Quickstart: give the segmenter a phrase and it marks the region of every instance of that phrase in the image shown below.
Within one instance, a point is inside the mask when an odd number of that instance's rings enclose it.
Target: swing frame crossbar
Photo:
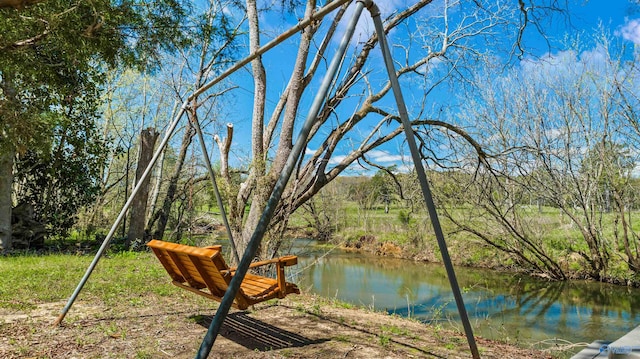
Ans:
[[[335,77],[362,12],[366,8],[369,12],[374,24],[385,65],[416,172],[442,257],[443,261],[473,359],[480,357],[445,239],[422,162],[397,76],[378,7],[372,0],[355,0],[355,9],[338,48],[330,64],[284,167],[274,187],[247,247],[238,265],[197,353],[195,358],[207,358],[243,281],[254,258],[292,172],[302,153],[313,125]],[[151,172],[185,112],[190,102],[213,86],[285,40],[352,0],[335,0],[318,10],[253,53],[239,61],[216,78],[194,91],[183,103],[175,117],[170,124],[162,141],[124,206],[83,277],[54,324],[59,325],[66,315],[103,254],[136,195]],[[215,175],[210,163],[200,126],[197,120],[193,119],[193,123],[198,133],[208,170],[228,233],[234,254],[238,258],[216,183]]]

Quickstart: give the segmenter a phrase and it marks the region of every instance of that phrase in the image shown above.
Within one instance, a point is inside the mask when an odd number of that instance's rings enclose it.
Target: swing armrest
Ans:
[[[250,264],[249,268],[254,268],[275,263],[277,267],[276,268],[276,279],[278,287],[282,297],[287,294],[287,285],[285,277],[285,273],[284,268],[287,266],[291,266],[297,264],[298,260],[296,256],[289,255],[274,259],[256,262]],[[222,271],[223,275],[227,275],[231,274],[237,270],[235,266],[226,271]]]
[[[249,268],[254,268],[266,265],[273,264],[278,264],[278,266],[284,266],[282,267],[296,265],[298,261],[297,256],[287,255],[289,256],[285,256],[268,260],[265,260],[251,263]],[[223,271],[229,273],[237,271],[237,267],[232,267],[227,270]]]

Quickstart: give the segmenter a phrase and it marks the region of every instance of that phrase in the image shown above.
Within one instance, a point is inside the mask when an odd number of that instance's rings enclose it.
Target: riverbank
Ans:
[[[212,351],[212,358],[470,358],[467,340],[462,334],[394,316],[379,313],[310,295],[293,295],[281,300],[259,304],[249,311],[232,311],[224,325]],[[0,310],[0,358],[23,358],[27,357],[50,358],[72,357],[81,358],[193,358],[205,333],[217,305],[190,293],[177,293],[170,296],[144,295],[137,297],[122,298],[121,304],[111,307],[98,300],[78,300],[60,328],[50,326],[65,302],[41,303],[32,309],[16,311]],[[504,343],[476,338],[482,358],[555,358],[552,353],[518,347]]]
[[[404,240],[385,240],[374,235],[342,235],[338,234],[330,239],[329,244],[345,250],[370,253],[380,256],[411,260],[417,262],[442,263],[441,256],[434,237],[433,243],[414,243]],[[472,240],[463,241],[455,237],[447,240],[449,254],[454,265],[473,268],[488,269],[509,273],[525,274],[534,277],[552,280],[548,275],[525,269],[520,266],[514,264],[508,255],[480,242]],[[596,281],[581,269],[587,266],[583,258],[574,255],[564,261],[564,269],[566,276],[566,280],[585,280],[629,287],[640,288],[640,277],[630,276],[626,273],[616,276],[607,275]],[[576,269],[569,268],[570,261],[573,265]]]

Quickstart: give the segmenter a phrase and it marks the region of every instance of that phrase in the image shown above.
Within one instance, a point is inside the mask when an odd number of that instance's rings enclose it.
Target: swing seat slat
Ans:
[[[196,247],[157,240],[152,240],[147,244],[152,250],[170,276],[173,284],[179,287],[220,302],[226,291],[236,269],[228,267],[221,254],[221,246]],[[276,264],[276,279],[247,273],[234,300],[233,307],[243,310],[254,304],[274,298],[283,298],[289,294],[299,294],[301,290],[294,284],[285,281],[284,267],[297,264],[297,256],[285,256],[280,258],[252,263],[249,268],[253,268],[272,264]]]

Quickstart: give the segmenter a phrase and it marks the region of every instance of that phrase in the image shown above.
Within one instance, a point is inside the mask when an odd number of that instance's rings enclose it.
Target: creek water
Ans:
[[[551,339],[562,339],[573,343],[590,342],[597,339],[614,340],[640,324],[640,289],[615,286],[606,284],[580,281],[554,282],[523,276],[488,270],[456,267],[456,273],[475,334],[487,338],[532,344]],[[293,250],[299,254],[299,264],[289,272],[294,274],[293,280],[305,291],[355,304],[445,326],[452,325],[462,328],[444,267],[438,264],[422,263],[338,250],[333,250],[328,254],[318,249],[310,250],[309,242],[300,242]]]

